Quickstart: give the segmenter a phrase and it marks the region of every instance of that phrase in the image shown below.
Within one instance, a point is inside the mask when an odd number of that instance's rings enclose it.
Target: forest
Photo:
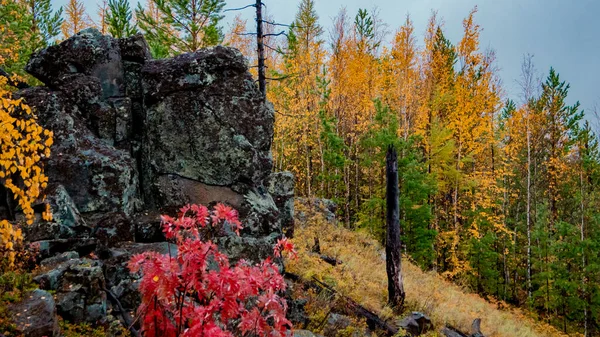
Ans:
[[[397,22],[382,22],[378,10],[362,9],[353,14],[342,8],[332,20],[330,31],[324,28],[314,0],[300,0],[294,22],[280,22],[263,9],[262,55],[257,53],[256,21],[245,19],[255,8],[229,8],[224,0],[187,1],[183,0],[152,0],[137,5],[125,0],[102,0],[95,2],[72,0],[59,9],[49,0],[0,0],[0,73],[4,78],[0,90],[3,99],[18,87],[41,83],[24,70],[31,55],[91,27],[119,39],[142,33],[154,59],[163,59],[217,45],[236,47],[246,58],[252,74],[258,79],[262,58],[267,99],[276,111],[271,149],[274,171],[291,171],[295,178],[295,197],[331,199],[337,206],[336,217],[344,228],[367,235],[385,246],[386,237],[386,151],[392,144],[398,152],[400,228],[403,258],[490,301],[527,310],[537,320],[547,322],[564,332],[593,336],[600,334],[600,165],[600,152],[593,114],[584,111],[569,94],[570,82],[559,74],[560,69],[537,69],[532,55],[523,55],[518,81],[519,94],[509,98],[501,78],[494,49],[481,46],[477,7],[464,15],[462,39],[452,42],[445,34],[443,16],[433,9],[423,37],[418,35],[409,14]],[[25,214],[40,192],[29,193],[14,186]],[[11,166],[2,164],[14,156],[0,144],[0,180]],[[0,229],[6,243],[17,233]],[[236,16],[227,24],[224,14]],[[8,115],[10,101],[3,100]],[[40,140],[48,135],[39,129]],[[44,151],[45,147],[22,151]],[[41,166],[33,159],[31,167]],[[44,178],[31,178],[44,184]]]

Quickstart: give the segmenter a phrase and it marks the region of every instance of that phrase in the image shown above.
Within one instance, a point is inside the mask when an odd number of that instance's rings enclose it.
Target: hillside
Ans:
[[[298,260],[289,260],[286,265],[289,272],[301,275],[304,280],[317,279],[333,287],[338,291],[393,322],[399,320],[400,316],[394,317],[389,307],[385,306],[387,299],[387,278],[385,268],[384,254],[381,246],[367,234],[348,230],[332,221],[327,219],[323,203],[301,199],[295,203],[296,223],[294,241],[300,254]],[[445,325],[451,325],[463,331],[470,331],[472,321],[476,318],[482,318],[481,328],[487,337],[554,337],[567,336],[549,325],[536,321],[527,313],[519,309],[509,307],[498,302],[492,303],[466,289],[445,280],[434,272],[425,272],[404,258],[403,265],[404,284],[407,296],[407,305],[406,312],[419,311],[429,316],[437,330]],[[321,253],[335,258],[343,263],[333,267],[311,252],[315,237],[319,238]],[[332,308],[314,305],[319,309],[312,313],[314,320],[319,321],[318,317]],[[335,308],[335,302],[329,304]]]

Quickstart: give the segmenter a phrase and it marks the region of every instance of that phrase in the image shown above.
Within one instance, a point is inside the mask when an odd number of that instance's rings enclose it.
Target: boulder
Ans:
[[[272,196],[279,211],[282,229],[287,237],[293,237],[294,227],[294,175],[290,172],[274,172],[269,177],[267,187],[269,192]]]
[[[174,190],[181,190],[180,185],[193,181],[209,186],[228,187],[243,195],[253,187],[261,186],[271,171],[272,165],[270,146],[273,133],[274,112],[272,106],[264,102],[247,69],[243,56],[234,48],[214,47],[193,53],[180,55],[170,59],[148,61],[142,69],[142,75],[146,120],[145,141],[142,160],[145,196],[158,207],[164,206],[167,200],[155,196],[171,196]],[[184,200],[193,197],[182,192]],[[178,201],[183,197],[177,195]]]
[[[59,336],[60,332],[57,314],[57,310],[53,296],[44,290],[36,289],[36,290],[26,293],[21,301],[11,305],[8,308],[13,321],[16,325],[19,333],[28,337],[50,337]]]
[[[113,246],[120,242],[129,241],[134,241],[134,227],[130,218],[124,212],[113,212],[104,214],[97,220],[91,235],[97,239],[99,244],[103,246]]]
[[[44,240],[33,242],[33,244],[37,246],[39,250],[38,257],[41,259],[45,259],[64,252],[75,251],[81,256],[85,256],[93,252],[96,248],[98,244],[97,240],[94,238],[70,238],[68,239],[58,239]]]
[[[31,74],[51,88],[55,89],[60,86],[66,76],[77,73],[92,76],[98,78],[102,87],[103,97],[123,96],[123,70],[119,43],[113,38],[107,35],[103,35],[94,28],[88,28],[76,34],[58,45],[54,45],[33,54],[25,68],[27,72]]]
[[[121,56],[123,60],[128,61],[139,63],[144,63],[152,58],[148,44],[141,33],[128,37],[118,39],[118,43],[120,50]]]
[[[159,212],[150,210],[143,213],[136,214],[132,217],[133,221],[135,242],[145,243],[162,242],[167,240],[162,229],[161,215]]]
[[[77,258],[62,260],[58,259],[52,264],[45,264],[44,269],[47,270],[33,279],[42,289],[54,291],[58,315],[71,322],[78,323],[82,322],[95,323],[103,322],[106,317],[107,308],[106,299],[106,294],[104,290],[106,286],[103,271],[103,265],[100,261],[85,258],[81,259]]]
[[[432,329],[433,327],[432,323],[429,317],[422,313],[418,312],[412,312],[411,314],[400,321],[399,326],[405,330],[410,336],[419,336],[426,333]]]
[[[328,317],[324,328],[323,329],[323,335],[326,337],[334,337],[338,336],[341,331],[346,329],[352,325],[351,319],[347,316],[334,313],[331,313]],[[351,335],[353,337],[361,335],[357,332]]]
[[[73,259],[77,259],[79,258],[79,254],[78,253],[73,251],[68,251],[70,252],[65,252],[46,259],[40,261],[40,266],[43,267],[50,266],[54,266]]]
[[[88,232],[90,229],[82,218],[77,207],[71,198],[64,186],[62,185],[51,184],[49,188],[46,191],[46,201],[50,206],[52,211],[53,221],[61,225],[69,228],[76,232]]]
[[[222,202],[237,208],[244,227],[239,237],[227,226],[213,239],[233,262],[243,259],[254,262],[273,256],[273,246],[282,233],[282,224],[288,229],[293,227],[294,183],[291,173],[272,173],[271,143],[273,135],[274,113],[272,105],[264,100],[248,70],[246,60],[237,49],[219,46],[167,59],[153,60],[142,34],[120,39],[101,35],[96,29],[87,29],[58,44],[35,53],[25,69],[47,85],[21,90],[15,94],[33,108],[41,125],[55,134],[51,157],[45,159],[45,170],[51,184],[45,192],[55,215],[52,222],[38,221],[26,231],[26,239],[38,245],[42,267],[35,279],[42,288],[55,291],[57,311],[70,321],[109,324],[105,288],[111,291],[128,311],[139,306],[138,275],[130,275],[127,264],[133,255],[146,251],[155,251],[176,256],[178,247],[166,242],[161,226],[159,214],[174,215],[183,204],[196,203],[210,206]],[[5,207],[0,214],[12,212],[11,207]]]
[[[472,323],[471,330],[471,334],[466,334],[455,328],[447,324],[441,331],[442,334],[447,337],[486,337],[481,331],[480,327],[481,323],[481,319],[476,317]]]
[[[107,308],[105,288],[105,281],[102,268],[102,262],[88,259],[72,260],[59,278],[56,290],[56,301],[58,314],[62,317],[71,322],[77,323],[81,322],[96,323],[102,322],[106,317]]]
[[[86,237],[89,233],[91,229],[87,225],[76,206],[63,185],[57,184],[50,184],[46,191],[46,197],[44,202],[50,205],[52,213],[52,221],[49,222],[39,219],[29,226],[24,226],[23,231],[26,239],[31,242],[38,241],[60,239],[67,239],[75,237]]]

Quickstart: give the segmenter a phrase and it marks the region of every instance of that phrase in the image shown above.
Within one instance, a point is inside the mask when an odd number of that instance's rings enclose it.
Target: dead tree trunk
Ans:
[[[266,96],[266,86],[265,63],[264,38],[263,30],[262,7],[262,0],[256,0],[256,8],[257,36],[257,45],[258,67],[258,77],[259,89],[264,99]]]
[[[397,153],[395,148],[390,145],[387,152],[386,159],[386,168],[387,184],[386,193],[387,215],[386,256],[386,268],[388,280],[388,287],[389,301],[390,305],[398,310],[402,309],[405,299],[405,295],[401,270],[401,249],[400,234],[399,211],[399,193]]]

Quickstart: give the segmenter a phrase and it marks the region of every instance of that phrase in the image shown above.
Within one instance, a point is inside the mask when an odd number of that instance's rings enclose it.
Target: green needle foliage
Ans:
[[[132,13],[129,2],[128,0],[109,0],[108,5],[108,11],[106,17],[106,24],[107,24],[109,33],[116,38],[121,38],[133,35],[137,33],[137,29],[132,20]]]
[[[193,52],[205,47],[212,46],[222,42],[224,35],[220,23],[223,18],[222,11],[225,4],[224,0],[206,0],[202,1],[192,0],[150,0],[145,10],[139,3],[136,11],[136,15],[140,29],[145,35],[155,56],[160,57],[188,52]]]

